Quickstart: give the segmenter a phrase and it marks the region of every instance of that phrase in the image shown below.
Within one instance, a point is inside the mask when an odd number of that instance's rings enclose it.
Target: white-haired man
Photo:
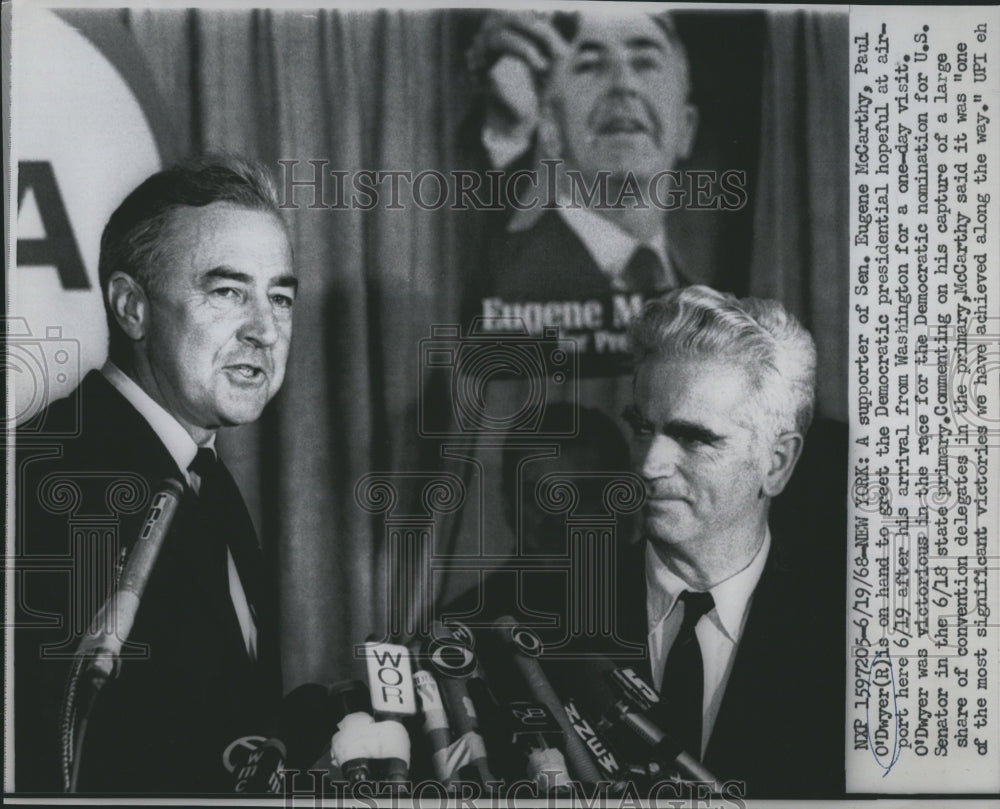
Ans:
[[[830,571],[803,566],[803,547],[820,541],[814,536],[773,537],[767,521],[771,502],[786,487],[798,462],[813,412],[817,352],[808,331],[776,301],[738,298],[696,285],[649,303],[632,329],[635,356],[634,403],[628,414],[634,435],[634,462],[647,487],[642,558],[634,560],[631,585],[624,588],[623,620],[649,647],[649,674],[663,698],[661,718],[677,741],[721,778],[746,781],[749,796],[833,795],[843,789],[843,610],[820,595],[814,580]]]

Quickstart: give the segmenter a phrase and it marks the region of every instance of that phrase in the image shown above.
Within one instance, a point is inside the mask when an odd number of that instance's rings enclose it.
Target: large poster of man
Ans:
[[[749,247],[746,240],[754,205],[750,192],[759,168],[760,108],[746,100],[762,98],[761,76],[747,70],[748,61],[760,68],[763,17],[751,12],[710,23],[696,15],[625,15],[526,12],[488,15],[468,52],[483,91],[479,145],[491,168],[506,171],[506,220],[496,223],[483,259],[478,311],[486,317],[520,319],[530,332],[557,325],[577,339],[586,376],[628,372],[627,326],[645,299],[680,286],[703,282],[738,290],[747,287]],[[743,244],[742,251],[712,244],[723,239]],[[729,86],[712,78],[727,74]]]
[[[927,249],[970,206],[967,174],[987,182],[997,141],[988,119],[997,83],[981,59],[998,24],[964,9],[898,35],[843,7],[733,7],[582,3],[505,7],[322,6],[48,9],[26,2],[4,7],[7,164],[7,444],[5,791],[11,799],[228,798],[449,801],[583,800],[618,806],[641,800],[843,799],[876,774],[887,793],[905,792],[930,727],[917,709],[928,686],[995,691],[996,631],[985,623],[974,649],[934,648],[964,674],[919,656],[931,633],[902,641],[897,629],[928,576],[928,526],[902,521],[930,511],[932,440],[948,443],[949,359],[932,342],[969,342],[958,311],[928,326],[927,306],[949,306],[956,274],[992,265],[988,246],[957,270],[937,246],[938,287],[929,286]],[[939,620],[964,622],[956,576],[991,588],[992,529],[949,536],[950,476],[937,486]],[[907,202],[912,133],[886,134],[890,112],[942,154],[938,233],[886,224]],[[955,390],[985,414],[993,404],[978,338]],[[977,458],[986,492],[993,433],[987,427],[956,446],[955,470]],[[967,763],[997,743],[992,713],[972,742],[933,746]],[[897,374],[914,405],[905,426],[878,422]],[[913,338],[915,371],[888,355],[890,322]],[[909,297],[910,282],[923,285],[923,311],[877,312]],[[917,485],[881,456],[912,452]],[[903,165],[903,187],[878,190]],[[937,65],[938,95],[920,88]],[[986,318],[989,300],[960,303]]]

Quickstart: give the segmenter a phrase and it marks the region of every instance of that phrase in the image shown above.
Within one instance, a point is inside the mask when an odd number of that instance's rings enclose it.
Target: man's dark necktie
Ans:
[[[697,758],[701,758],[704,671],[702,657],[695,631],[698,621],[715,606],[711,593],[705,592],[684,591],[679,597],[684,609],[681,627],[671,648],[665,666],[660,692],[667,711],[667,719],[676,742],[687,752]]]
[[[664,283],[664,266],[657,254],[654,250],[646,246],[640,246],[635,250],[624,271],[624,280],[629,291],[650,295],[660,290]]]
[[[189,468],[200,477],[198,497],[206,527],[206,538],[208,545],[205,550],[211,576],[221,581],[227,602],[232,603],[229,589],[227,547],[232,555],[253,615],[256,610],[254,605],[259,595],[257,577],[261,570],[256,558],[259,554],[255,538],[245,533],[246,521],[242,518],[246,508],[239,491],[225,467],[213,450],[203,447],[198,449],[196,456]]]

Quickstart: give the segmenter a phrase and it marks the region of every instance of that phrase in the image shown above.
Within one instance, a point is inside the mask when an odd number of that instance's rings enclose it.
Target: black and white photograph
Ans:
[[[251,801],[282,806],[764,806],[773,800],[984,806],[1000,792],[1000,564],[1000,246],[997,236],[1000,86],[997,7],[888,7],[569,2],[429,4],[41,3],[4,4],[5,309],[4,796],[11,803]]]

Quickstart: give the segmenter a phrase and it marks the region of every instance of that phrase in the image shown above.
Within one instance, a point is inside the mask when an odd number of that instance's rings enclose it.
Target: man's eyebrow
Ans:
[[[631,50],[653,49],[662,52],[667,51],[663,42],[655,38],[644,36],[637,36],[626,41],[626,47]],[[602,42],[595,40],[584,40],[577,46],[576,50],[579,55],[599,54],[607,51],[607,46]]]
[[[578,54],[587,53],[603,52],[607,50],[604,44],[598,41],[591,40],[587,40],[578,44],[576,49]]]
[[[650,37],[641,36],[630,39],[626,42],[627,47],[631,49],[646,49],[651,48],[660,51],[665,51],[664,42]]]
[[[227,280],[247,284],[252,283],[252,277],[248,274],[224,265],[210,269],[203,274],[202,278],[207,281],[216,280]]]
[[[226,280],[249,285],[253,283],[254,279],[250,274],[236,270],[224,265],[207,270],[202,277],[203,281]],[[274,287],[289,287],[297,291],[298,281],[294,275],[284,274],[270,279],[269,286]]]
[[[695,439],[708,443],[717,443],[725,437],[717,433],[700,423],[679,419],[675,419],[667,422],[662,425],[662,430],[665,434]]]
[[[293,291],[297,290],[298,284],[298,280],[296,276],[288,274],[274,277],[270,282],[270,286],[275,287],[290,287]]]

